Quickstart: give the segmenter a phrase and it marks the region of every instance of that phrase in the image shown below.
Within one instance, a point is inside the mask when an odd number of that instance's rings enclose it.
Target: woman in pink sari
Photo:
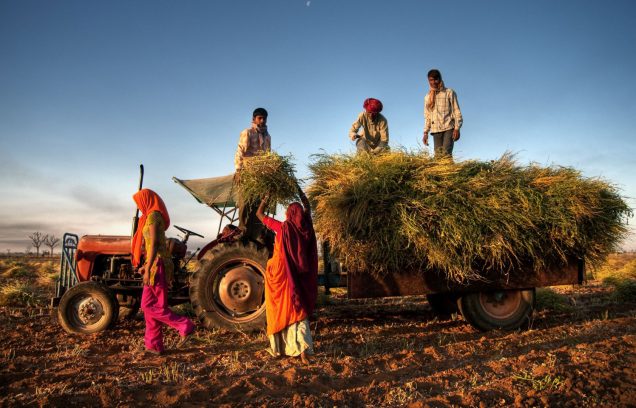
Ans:
[[[165,232],[170,224],[169,215],[162,199],[154,191],[147,189],[142,189],[132,196],[142,214],[132,241],[132,262],[134,266],[139,266],[142,258],[142,247],[145,243],[145,263],[139,267],[138,272],[143,275],[143,290],[141,304],[146,324],[145,334],[144,338],[146,351],[156,355],[164,352],[162,333],[162,325],[168,325],[178,330],[181,338],[176,347],[182,347],[194,331],[194,325],[187,317],[178,315],[168,308],[167,292],[172,280],[174,265],[167,249]]]
[[[308,200],[300,190],[303,205],[296,202],[289,205],[286,214],[286,220],[281,222],[265,215],[266,199],[261,202],[256,215],[267,228],[276,233],[273,255],[267,263],[265,275],[265,291],[267,331],[271,347],[268,351],[275,356],[300,356],[304,364],[309,364],[309,355],[313,354],[313,343],[308,320],[313,314],[317,297],[317,272],[318,266],[317,245]]]

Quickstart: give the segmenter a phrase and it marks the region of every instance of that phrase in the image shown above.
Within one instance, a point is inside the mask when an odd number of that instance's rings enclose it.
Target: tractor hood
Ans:
[[[130,254],[131,248],[131,236],[119,236],[97,235],[85,235],[80,240],[78,244],[78,252],[96,252],[104,254]]]
[[[90,279],[95,259],[101,255],[115,255],[130,256],[131,250],[131,236],[90,235],[85,235],[79,241],[76,255],[78,280],[82,282]]]

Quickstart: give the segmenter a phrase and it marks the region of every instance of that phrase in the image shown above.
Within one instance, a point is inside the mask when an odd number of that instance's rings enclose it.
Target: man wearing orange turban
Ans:
[[[387,119],[380,113],[384,107],[379,99],[369,98],[364,101],[363,106],[364,110],[352,125],[349,134],[351,140],[356,142],[356,147],[358,152],[379,153],[388,150],[389,134]],[[362,134],[357,133],[362,127]]]

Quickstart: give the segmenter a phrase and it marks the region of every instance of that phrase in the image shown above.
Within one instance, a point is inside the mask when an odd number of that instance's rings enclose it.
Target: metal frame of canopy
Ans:
[[[173,176],[173,181],[181,186],[189,192],[197,201],[210,207],[221,216],[217,233],[220,235],[223,219],[227,219],[232,224],[238,220],[237,207],[238,196],[234,188],[234,173],[226,176],[199,179],[183,180]]]

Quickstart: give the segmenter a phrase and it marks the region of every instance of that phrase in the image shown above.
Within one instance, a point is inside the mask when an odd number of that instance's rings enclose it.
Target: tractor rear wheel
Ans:
[[[66,291],[60,300],[57,312],[59,322],[66,332],[73,334],[90,334],[104,330],[114,325],[117,320],[119,312],[119,308],[117,300],[113,292],[107,287],[99,283],[90,281],[80,283]]]
[[[259,249],[253,242],[243,243],[237,242],[218,245],[205,254],[196,273],[191,277],[190,294],[191,303],[196,315],[207,328],[223,328],[234,331],[248,331],[257,330],[265,327],[266,320],[265,309],[265,268],[269,254],[266,248]]]
[[[535,288],[522,290],[503,290],[472,293],[464,295],[458,300],[458,305],[461,312],[465,319],[473,326],[480,330],[485,331],[496,329],[512,330],[520,327],[528,322],[533,311],[535,299]]]

